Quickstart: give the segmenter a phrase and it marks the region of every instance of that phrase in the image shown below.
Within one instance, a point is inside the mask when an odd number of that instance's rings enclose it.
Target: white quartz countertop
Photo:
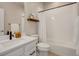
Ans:
[[[15,49],[24,45],[28,44],[33,41],[37,39],[36,38],[27,36],[21,36],[23,37],[16,39],[18,38],[14,38],[11,40],[7,39],[7,40],[0,41],[0,55],[4,55],[8,53],[9,52],[10,52]]]

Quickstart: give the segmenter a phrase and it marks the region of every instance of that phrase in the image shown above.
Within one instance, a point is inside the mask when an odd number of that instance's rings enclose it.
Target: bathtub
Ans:
[[[57,43],[53,44],[49,43],[49,44],[51,47],[50,46],[50,51],[60,56],[76,56],[76,48],[74,47],[67,46],[63,44],[55,44]]]

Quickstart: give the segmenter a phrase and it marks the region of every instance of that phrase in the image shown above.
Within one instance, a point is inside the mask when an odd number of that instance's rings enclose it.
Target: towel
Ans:
[[[19,24],[11,24],[11,29],[12,33],[19,32]]]

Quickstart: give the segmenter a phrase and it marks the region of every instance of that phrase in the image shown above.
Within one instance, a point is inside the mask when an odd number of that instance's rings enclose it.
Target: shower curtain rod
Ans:
[[[71,3],[59,6],[52,8],[40,11],[38,12],[40,13],[46,11],[53,9],[54,9],[66,6],[71,5],[76,3],[78,2],[75,2]]]

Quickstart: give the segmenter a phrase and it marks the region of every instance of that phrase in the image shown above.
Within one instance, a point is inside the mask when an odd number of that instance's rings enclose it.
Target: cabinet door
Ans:
[[[35,47],[30,50],[25,52],[25,56],[36,56],[36,47]]]
[[[31,54],[32,54],[36,53],[36,45],[37,41],[34,41],[25,46],[25,50],[24,54],[27,56]]]
[[[6,54],[6,56],[23,56],[24,54],[24,48],[17,48],[16,50],[9,52],[11,53]]]
[[[36,47],[37,40],[36,42],[36,40],[32,42],[31,42],[25,46],[25,51],[28,51],[34,48],[35,47]]]

